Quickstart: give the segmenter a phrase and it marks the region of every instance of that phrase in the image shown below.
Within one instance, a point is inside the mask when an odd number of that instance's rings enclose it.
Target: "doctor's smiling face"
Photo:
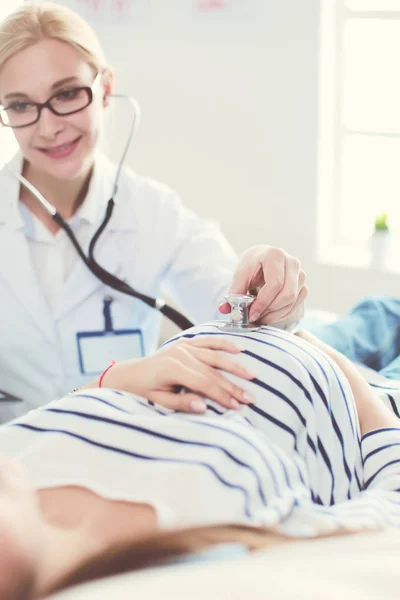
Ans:
[[[56,94],[61,93],[52,105],[56,107],[64,105],[76,96],[75,88],[86,87],[93,88],[93,97],[92,102],[79,111],[72,114],[60,116],[52,113],[47,107],[43,108],[38,121],[25,127],[15,128],[14,133],[22,154],[31,168],[61,180],[70,180],[86,176],[93,163],[95,151],[102,134],[105,108],[108,103],[107,97],[112,91],[112,74],[107,70],[94,85],[97,73],[85,59],[84,55],[72,45],[63,41],[48,38],[41,40],[16,53],[7,60],[0,70],[0,102],[5,107],[11,106],[14,114],[28,110],[26,103],[34,102],[43,103]],[[91,97],[84,92],[80,94],[88,103]]]

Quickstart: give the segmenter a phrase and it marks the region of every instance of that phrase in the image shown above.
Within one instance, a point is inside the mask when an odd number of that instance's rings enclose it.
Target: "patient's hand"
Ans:
[[[118,389],[134,393],[170,409],[188,412],[202,413],[207,409],[203,397],[216,401],[225,408],[238,409],[241,403],[248,404],[253,401],[246,392],[226,378],[219,370],[234,374],[246,380],[251,380],[256,376],[229,355],[239,355],[242,349],[235,344],[218,336],[200,336],[192,339],[183,338],[162,348],[154,355],[138,360],[120,361],[108,370],[103,380],[103,387]],[[177,393],[177,387],[181,388],[181,393]]]

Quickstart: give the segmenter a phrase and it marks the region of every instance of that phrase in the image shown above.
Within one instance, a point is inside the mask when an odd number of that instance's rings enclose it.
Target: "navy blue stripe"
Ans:
[[[354,472],[356,481],[359,491],[363,490],[364,488],[363,484],[362,483],[359,478],[356,468],[354,468]]]
[[[335,479],[334,474],[332,470],[332,467],[331,462],[327,453],[325,449],[321,443],[320,444],[320,440],[318,440],[318,448],[329,471],[331,475],[332,481],[331,489],[330,504],[334,504],[334,489]]]
[[[294,440],[294,449],[298,452],[297,441],[297,437],[294,431],[288,426],[257,406],[253,405],[249,405],[248,408],[262,416],[293,436]],[[317,444],[323,460],[331,476],[332,482],[331,499],[333,496],[334,476],[331,463],[329,459],[328,454],[319,436],[317,436]],[[252,382],[270,391],[279,397],[286,400],[288,404],[293,405],[284,395],[267,384],[258,380],[252,380]],[[307,442],[310,448],[316,453],[316,446],[307,432]],[[306,422],[303,417],[302,423],[306,429]],[[298,412],[300,420],[302,415]]]
[[[255,412],[267,420],[271,422],[279,428],[285,431],[293,437],[293,442],[294,448],[297,452],[297,440],[295,432],[288,426],[284,423],[253,404],[248,406],[249,410]]]
[[[395,459],[397,460],[390,461],[377,470],[374,475],[369,478],[365,483],[365,487],[368,488],[368,487],[371,483],[377,476],[378,474],[388,467],[394,464],[399,463],[400,463],[400,459]]]
[[[330,362],[326,356],[326,361],[335,377],[337,382],[339,385],[349,418],[351,428],[354,436],[356,432],[354,428],[353,419],[350,413],[346,395],[344,391],[336,370],[331,362]],[[315,362],[318,367],[321,371],[325,378],[328,383],[329,380],[326,371],[319,360],[309,351],[300,344],[296,344],[291,340],[285,340],[290,344],[294,345],[298,349],[302,351]],[[314,385],[318,385],[318,387],[321,393],[321,397],[331,414],[331,409],[328,405],[325,395],[321,392],[323,391],[309,372],[310,377],[312,377]],[[272,334],[271,333],[272,337],[278,337]]]
[[[78,411],[50,408],[45,411],[60,414],[73,415],[82,418],[102,423],[105,423],[131,430],[159,439],[179,444],[198,447],[207,448],[214,450],[219,450],[238,465],[251,472],[257,482],[257,488],[261,499],[264,505],[266,505],[266,500],[258,473],[252,467],[235,456],[227,449],[215,443],[210,443],[181,439],[162,433],[156,432],[140,426],[129,423],[122,422],[112,419]]]
[[[145,401],[140,399],[136,396],[128,392],[118,392],[118,395],[126,397],[128,402],[134,402],[147,409],[152,413],[156,413],[165,417],[168,413],[164,412],[161,410],[157,409],[154,405],[150,405],[148,400]],[[120,408],[112,403],[101,398],[97,396],[88,395],[84,394],[74,394],[74,398],[80,397],[89,399],[94,400],[107,405],[126,414],[132,415],[137,413]],[[117,391],[113,389],[109,389],[106,391],[113,393],[117,393]],[[41,407],[43,411],[48,410],[49,409]]]
[[[366,455],[364,459],[364,466],[366,462],[371,456],[372,456],[390,447],[396,446],[400,446],[400,442],[395,442],[397,443],[393,443],[382,446],[373,450]]]
[[[387,392],[386,393],[386,394],[389,400],[393,411],[397,417],[400,417],[399,411],[398,411],[396,402],[395,401],[392,395]]]
[[[204,420],[196,420],[196,424],[201,426],[219,430],[236,437],[240,439],[251,447],[258,455],[261,459],[264,465],[268,470],[273,481],[275,490],[275,494],[281,497],[281,492],[274,472],[267,460],[258,447],[251,443],[249,439],[239,434],[235,431],[219,426],[214,423],[210,423]],[[292,489],[289,479],[285,464],[283,462],[272,445],[268,445],[268,449],[273,452],[280,464],[284,473],[286,483],[289,488]],[[305,482],[300,471],[296,465],[300,480],[305,486]],[[186,420],[189,420],[187,415],[179,415]],[[194,422],[191,418],[189,422]]]
[[[338,425],[336,420],[332,413],[332,422],[333,428],[340,443],[342,451],[342,456],[345,473],[346,473],[349,483],[351,483],[352,479],[352,475],[349,467],[347,461],[345,454],[345,445],[342,433]]]
[[[291,406],[298,416],[304,427],[306,430],[306,421],[296,406],[282,393],[263,382],[257,379],[253,379],[251,382],[271,392],[275,395],[284,400]],[[351,481],[352,477],[344,452],[344,442],[342,434],[332,413],[331,416],[332,423],[341,444],[343,457],[344,468],[349,481]],[[331,463],[329,459],[328,454],[320,437],[317,435],[317,444],[324,462],[332,478],[332,486],[334,485],[334,477]],[[295,448],[297,451],[297,438],[295,433],[285,425],[277,421],[274,423],[292,433],[295,439]],[[316,446],[307,432],[307,444],[316,455]],[[273,417],[269,414],[269,420],[273,422]],[[331,494],[331,501],[333,496],[333,487],[332,487]],[[254,408],[251,404],[249,408],[253,409]],[[350,488],[348,491],[348,496],[350,493]],[[266,417],[267,414],[262,411]],[[261,411],[259,408],[256,412]]]
[[[282,400],[291,407],[294,412],[298,417],[301,423],[305,427],[306,425],[306,420],[302,414],[297,406],[284,394],[275,388],[271,386],[263,381],[258,379],[253,379],[252,382],[253,384],[266,390],[276,396]]]
[[[279,455],[273,443],[268,444],[269,451],[274,455],[280,466],[282,470],[286,484],[289,489],[293,491],[293,486],[289,478],[289,475],[285,463]],[[268,469],[273,480],[275,488],[275,493],[280,497],[282,497],[274,471],[264,457],[260,452],[260,456],[263,462]],[[296,470],[300,481],[306,488],[307,486],[300,469],[296,461],[291,461]],[[228,431],[215,425],[202,421],[199,424],[210,427],[216,428],[228,432]],[[233,434],[236,432],[229,430],[229,433]],[[311,496],[314,496],[311,489]],[[254,447],[255,450],[258,450],[257,447]]]
[[[263,363],[282,373],[288,377],[304,394],[311,404],[313,405],[313,400],[311,395],[305,386],[289,371],[276,363],[249,350],[242,351],[242,353],[252,357],[258,361]],[[265,344],[276,348],[279,350],[283,350],[276,346],[267,342],[262,342]],[[252,384],[253,382],[256,380],[252,380]]]
[[[116,410],[129,415],[129,411],[123,409],[117,406],[110,402],[96,396],[91,396],[93,395],[78,393],[80,394],[75,394],[74,393],[73,398],[84,398],[94,400],[115,409]],[[44,411],[49,410],[46,408],[41,409]]]
[[[395,431],[399,433],[400,435],[400,427],[389,427],[385,428],[381,428],[376,430],[373,430],[367,433],[362,436],[362,440],[364,440],[371,436],[378,435],[383,432],[391,431]]]
[[[350,486],[352,479],[352,475],[347,460],[345,450],[345,445],[343,435],[334,415],[331,407],[328,403],[326,397],[318,383],[308,370],[316,390],[329,412],[332,424],[336,435],[340,443],[342,452],[343,466],[349,482],[348,498],[350,498]],[[355,436],[355,430],[348,406],[347,397],[344,391],[335,369],[334,369],[332,364],[328,362],[329,364],[338,384],[339,384],[342,395],[347,411],[353,436]],[[300,348],[315,361],[326,377],[327,377],[325,370],[317,359],[302,347]],[[358,443],[361,441],[357,438]]]
[[[223,411],[219,411],[213,406],[209,404],[206,404],[207,408],[207,409],[216,414],[220,416],[221,416],[225,413]]]
[[[341,382],[337,372],[335,368],[334,369],[332,364],[331,369],[334,376],[340,388],[342,395],[343,400],[348,414],[349,420],[353,435],[354,436],[356,435],[355,426],[353,420],[353,418],[350,412],[349,404]]]
[[[12,423],[9,427],[18,427],[37,432],[48,433],[57,433],[71,437],[93,446],[106,450],[141,460],[156,461],[177,464],[185,464],[204,467],[210,471],[222,485],[228,488],[238,490],[243,494],[245,502],[245,513],[248,518],[251,518],[249,507],[249,496],[247,490],[243,487],[239,485],[230,483],[219,474],[213,466],[202,461],[197,461],[185,459],[176,459],[161,457],[148,456],[137,453],[94,441],[86,437],[63,429],[47,428],[43,428],[23,423]]]
[[[285,395],[275,388],[258,379],[252,380],[253,385],[254,384],[265,389],[281,399],[292,408],[292,409],[298,417],[301,423],[305,429],[307,431],[307,424],[306,420],[296,405]],[[316,447],[311,437],[307,432],[307,442],[310,447],[315,455],[317,452]],[[295,444],[297,450],[297,437],[295,436],[296,439]]]

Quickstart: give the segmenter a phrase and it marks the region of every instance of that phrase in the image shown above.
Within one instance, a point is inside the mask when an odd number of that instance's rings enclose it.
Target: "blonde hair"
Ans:
[[[99,41],[94,31],[85,20],[72,10],[60,5],[50,2],[29,2],[24,4],[3,20],[0,24],[0,70],[8,60],[17,53],[42,40],[49,39],[56,39],[71,45],[81,53],[88,63],[96,71],[103,71],[109,68]]]

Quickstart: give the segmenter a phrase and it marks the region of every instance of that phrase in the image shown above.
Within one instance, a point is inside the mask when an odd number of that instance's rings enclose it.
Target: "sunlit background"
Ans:
[[[400,263],[400,176],[400,0],[58,0],[81,13],[97,31],[116,76],[117,91],[137,96],[143,113],[139,132],[128,154],[127,164],[138,172],[160,180],[176,189],[185,203],[203,217],[217,221],[238,252],[257,242],[281,246],[301,259],[307,271],[310,289],[309,306],[342,312],[362,296],[372,293],[398,294]],[[104,149],[117,161],[126,137],[129,106],[118,100],[109,116]],[[8,131],[1,130],[0,161],[16,151]],[[387,214],[388,235],[374,237],[375,219],[383,213]],[[0,17],[19,3],[15,0],[0,3]]]

